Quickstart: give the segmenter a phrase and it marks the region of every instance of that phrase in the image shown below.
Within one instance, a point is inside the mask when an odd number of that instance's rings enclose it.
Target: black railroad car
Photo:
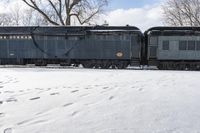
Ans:
[[[21,65],[27,64],[46,65],[48,64],[73,65],[77,66],[81,64],[87,68],[125,68],[129,65],[140,65],[141,61],[141,56],[144,49],[142,39],[143,41],[143,35],[140,30],[136,27],[126,26],[122,27],[112,26],[71,26],[67,27],[0,27],[0,64],[4,65],[7,64],[17,64]]]

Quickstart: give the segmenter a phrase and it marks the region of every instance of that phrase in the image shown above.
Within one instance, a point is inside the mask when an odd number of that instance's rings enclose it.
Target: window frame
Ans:
[[[179,51],[187,51],[188,47],[187,49],[188,41],[184,40],[179,40]],[[183,43],[184,42],[185,47],[183,48],[184,47],[180,47],[184,45],[180,43]]]
[[[191,51],[195,51],[196,49],[196,41],[194,40],[188,40],[187,46],[187,50]],[[193,42],[192,46],[193,44],[193,49],[191,49],[191,47],[189,46],[191,46],[190,42]]]
[[[162,43],[162,50],[165,51],[169,51],[170,49],[170,41],[168,40],[163,40]]]

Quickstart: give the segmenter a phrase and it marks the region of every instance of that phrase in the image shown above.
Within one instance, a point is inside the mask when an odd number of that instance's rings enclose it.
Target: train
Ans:
[[[77,67],[81,65],[85,68],[118,69],[124,69],[130,66],[155,66],[159,69],[164,70],[200,70],[200,27],[153,27],[147,30],[143,33],[140,29],[134,26],[50,26],[29,26],[27,27],[21,26],[15,27],[0,27],[0,65],[19,65],[34,64],[37,66],[45,66],[49,64],[58,64],[62,66],[75,66]]]

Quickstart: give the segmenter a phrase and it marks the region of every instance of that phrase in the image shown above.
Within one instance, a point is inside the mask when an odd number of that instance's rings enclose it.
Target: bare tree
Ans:
[[[0,13],[0,25],[3,26],[33,26],[46,25],[50,25],[50,23],[41,15],[35,10],[29,7],[27,7],[25,8],[20,5],[24,3],[19,3],[20,1],[19,2],[15,2],[9,5],[11,6],[7,7],[7,11],[3,13]],[[4,1],[5,3],[6,5],[6,1]]]
[[[164,16],[165,22],[167,25],[180,26],[200,26],[200,0],[167,0],[165,4],[162,7],[162,8],[164,12]]]
[[[13,20],[9,23],[13,23],[11,24],[17,26],[21,25],[21,18],[22,14],[21,16],[22,13],[20,5],[17,3],[16,3],[13,8],[10,9],[10,16],[11,18],[9,19]]]
[[[25,12],[24,14],[23,11],[25,9],[21,8],[21,7],[18,3],[14,3],[14,5],[10,7],[8,7],[7,11],[5,13],[1,13],[0,16],[0,25],[7,26],[12,26],[10,25],[14,26],[17,26],[22,25],[23,19],[22,15],[27,13]]]
[[[21,17],[22,24],[20,25],[27,26],[32,26],[36,25],[34,26],[45,25],[49,25],[49,23],[37,12],[33,9],[29,8],[31,9],[27,9],[23,10],[24,12]]]
[[[6,26],[11,25],[11,22],[10,24],[11,20],[10,14],[6,13],[2,13],[1,15],[0,13],[0,26]]]
[[[47,21],[51,24],[54,25],[71,25],[71,21],[72,17],[75,17],[81,25],[84,24],[88,23],[96,16],[102,12],[104,8],[108,3],[109,0],[21,0],[25,3],[30,7],[35,10],[42,15],[45,19]]]
[[[25,12],[22,16],[22,22],[24,26],[28,26],[33,24],[34,10],[32,9],[25,9],[24,12]]]

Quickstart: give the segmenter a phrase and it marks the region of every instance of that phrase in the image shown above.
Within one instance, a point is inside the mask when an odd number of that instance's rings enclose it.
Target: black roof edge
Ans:
[[[78,28],[86,30],[132,30],[141,31],[138,27],[132,26],[127,26],[129,25],[125,26],[101,26],[97,25],[95,26],[1,26],[0,29],[2,28],[6,28],[4,29],[9,28],[67,28],[71,29],[75,28],[74,29]]]
[[[147,35],[149,32],[154,31],[187,31],[185,30],[190,31],[200,31],[200,27],[185,26],[173,27],[172,25],[171,27],[169,26],[170,27],[165,26],[162,26],[158,27],[154,27],[150,28],[144,32],[144,35]]]

